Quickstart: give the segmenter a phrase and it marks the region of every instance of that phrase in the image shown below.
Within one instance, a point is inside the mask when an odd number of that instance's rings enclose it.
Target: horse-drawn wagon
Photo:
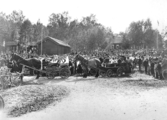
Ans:
[[[40,72],[38,73],[45,76],[49,79],[53,79],[57,76],[59,76],[64,79],[69,77],[71,74],[70,69],[68,65],[64,65],[56,66],[53,64],[48,64],[46,67],[45,65],[43,70],[42,70],[31,67],[26,65],[22,64],[23,66],[29,69],[32,69],[34,71]]]
[[[55,76],[59,76],[64,79],[67,78],[71,75],[70,69],[68,65],[59,65],[61,66],[48,65],[47,67],[46,65],[45,72],[48,79],[54,79]]]
[[[99,68],[100,70],[99,69],[99,74],[103,77],[107,76],[108,77],[116,76],[120,77],[125,74],[126,75],[130,73],[131,73],[131,66],[127,63],[123,63],[119,64],[117,63],[113,63],[111,64],[106,64],[106,65]]]
[[[69,66],[66,64],[52,63],[49,61],[44,61],[46,62],[42,61],[45,59],[40,60],[36,58],[26,59],[22,58],[22,57],[16,54],[12,54],[11,61],[17,61],[15,62],[19,65],[17,66],[24,66],[22,67],[21,67],[24,74],[25,76],[25,71],[27,71],[27,69],[32,72],[37,74],[37,79],[38,79],[40,75],[44,75],[49,79],[54,79],[54,77],[59,76],[61,76],[61,78],[68,78],[71,74]]]

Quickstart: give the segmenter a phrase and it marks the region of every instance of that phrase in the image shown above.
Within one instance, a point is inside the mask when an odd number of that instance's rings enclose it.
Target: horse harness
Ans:
[[[84,65],[82,66],[88,66],[88,60],[84,59],[85,58],[80,57],[81,61],[80,59],[81,63],[82,64]]]

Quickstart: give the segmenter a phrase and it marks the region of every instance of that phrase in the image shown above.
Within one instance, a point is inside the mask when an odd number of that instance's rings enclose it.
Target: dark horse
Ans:
[[[85,79],[87,77],[88,73],[89,70],[92,69],[96,70],[96,74],[95,77],[98,77],[99,75],[99,69],[101,66],[101,61],[98,59],[93,59],[87,60],[83,57],[79,55],[76,55],[74,59],[76,61],[74,62],[79,61],[81,62],[81,65],[84,71],[84,75],[83,76]]]
[[[11,59],[9,60],[14,61],[16,62],[18,66],[22,66],[25,65],[30,67],[33,68],[40,70],[41,66],[41,61],[37,59],[33,58],[29,59],[25,59],[20,56],[16,54],[12,54],[11,57]],[[40,72],[38,71],[36,72],[37,76],[36,79],[40,78],[39,77]],[[20,68],[19,72],[20,70],[21,72],[23,67],[18,67]],[[33,71],[31,68],[30,71]]]

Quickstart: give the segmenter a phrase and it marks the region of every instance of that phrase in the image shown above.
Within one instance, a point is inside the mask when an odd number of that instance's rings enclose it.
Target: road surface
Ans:
[[[93,77],[84,78],[78,77],[71,77],[66,80],[59,80],[56,78],[53,80],[48,80],[45,78],[41,78],[37,81],[47,84],[58,85],[63,85],[68,87],[71,91],[70,95],[58,103],[54,103],[43,110],[27,114],[17,118],[6,118],[12,120],[166,120],[167,118],[167,85],[161,84],[161,81],[152,79],[152,77],[138,73],[130,77],[118,78],[100,78],[96,79]],[[142,81],[146,81],[150,84],[140,84],[144,82]],[[160,84],[158,87],[154,87],[155,84]]]

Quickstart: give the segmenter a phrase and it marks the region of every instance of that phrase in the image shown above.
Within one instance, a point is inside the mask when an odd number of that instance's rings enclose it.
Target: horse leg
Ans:
[[[20,80],[20,85],[24,84],[23,83],[23,74],[22,74],[19,76]]]
[[[155,77],[155,71],[153,69],[152,72],[153,77]]]
[[[86,74],[84,72],[83,77],[83,78],[87,78]]]
[[[74,72],[74,67],[72,65],[70,69],[71,75],[75,74],[74,73],[73,70]]]
[[[10,85],[12,85],[12,78],[11,77],[13,76],[9,76]]]
[[[39,79],[40,75],[40,72],[38,70],[37,74],[36,79]]]
[[[159,70],[157,70],[157,79],[159,79]]]
[[[160,73],[160,80],[163,80],[162,74],[162,70]]]
[[[88,74],[88,69],[89,68],[85,67],[85,72],[84,70],[83,78],[87,78]]]
[[[154,73],[153,77],[156,78],[156,70],[154,68]]]
[[[154,71],[154,75],[155,79],[157,77],[156,74],[157,76],[155,69]]]
[[[158,73],[156,69],[155,74],[155,78],[158,79]]]
[[[87,74],[86,69],[83,74],[83,78],[87,78]]]
[[[95,77],[98,78],[99,74],[99,70],[97,70],[96,73]]]
[[[161,65],[160,74],[160,79],[163,80],[162,70],[162,66]]]
[[[34,70],[30,69],[30,75],[34,75]]]

